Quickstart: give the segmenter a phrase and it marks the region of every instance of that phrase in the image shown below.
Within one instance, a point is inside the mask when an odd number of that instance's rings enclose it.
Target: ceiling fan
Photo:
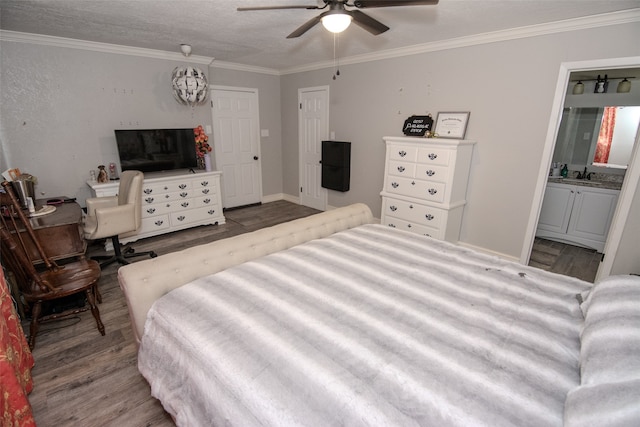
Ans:
[[[256,6],[258,7],[238,7],[237,11],[249,11],[283,9],[297,9],[320,10],[329,9],[308,21],[287,36],[287,38],[295,38],[301,36],[317,24],[321,22],[330,31],[336,33],[344,31],[352,21],[357,25],[368,31],[373,35],[377,35],[389,30],[389,27],[357,9],[402,6],[427,5],[434,5],[438,4],[439,0],[353,0],[350,4],[349,0],[318,0],[318,5]],[[346,8],[357,8],[352,10]]]

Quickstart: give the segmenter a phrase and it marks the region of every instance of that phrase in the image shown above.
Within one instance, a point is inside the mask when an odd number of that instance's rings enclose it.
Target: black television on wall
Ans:
[[[146,129],[114,130],[115,134],[121,170],[138,170],[142,172],[154,172],[197,168],[197,162],[194,131],[191,127],[181,129]]]

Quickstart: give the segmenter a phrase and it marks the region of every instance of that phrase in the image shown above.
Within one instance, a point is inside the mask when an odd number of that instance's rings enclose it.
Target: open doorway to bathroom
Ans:
[[[556,149],[556,140],[560,137],[562,116],[567,106],[576,107],[593,107],[589,104],[595,101],[604,106],[611,105],[636,106],[640,105],[640,91],[637,87],[628,92],[618,90],[618,81],[613,79],[609,80],[608,91],[604,93],[598,93],[595,88],[600,71],[601,77],[608,74],[616,79],[619,73],[633,73],[632,88],[640,83],[640,61],[636,58],[622,58],[617,60],[603,60],[588,62],[563,64],[558,82],[556,98],[553,105],[550,123],[534,206],[539,209],[532,213],[528,231],[529,247],[525,244],[521,258],[522,262],[562,274],[578,277],[584,280],[593,281],[611,274],[612,268],[621,239],[620,234],[628,218],[630,206],[634,199],[636,185],[622,186],[623,179],[630,174],[635,178],[628,181],[635,184],[638,166],[639,156],[632,153],[632,157],[624,166],[616,171],[605,166],[596,164],[589,158],[581,166],[581,172],[587,167],[601,173],[619,175],[621,191],[620,200],[615,203],[612,212],[611,231],[605,244],[596,250],[583,247],[588,245],[573,245],[568,242],[541,239],[535,235],[542,212],[543,198],[546,192],[549,172]],[[582,93],[578,93],[572,89],[580,79],[588,80],[587,74],[594,74],[594,81],[586,84]],[[590,139],[595,135],[586,135],[583,131],[582,140]],[[608,260],[602,262],[602,252],[606,252]],[[637,124],[634,128],[634,133],[638,132]],[[636,146],[632,152],[639,151]],[[589,156],[589,149],[584,152]],[[579,171],[574,167],[574,174]]]

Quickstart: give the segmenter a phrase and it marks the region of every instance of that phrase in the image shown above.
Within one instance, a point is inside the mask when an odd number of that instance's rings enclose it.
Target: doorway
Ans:
[[[213,137],[216,168],[222,172],[221,182],[223,207],[228,208],[260,203],[262,196],[262,192],[258,106],[258,93],[257,89],[214,86],[211,92],[211,98],[213,125]]]
[[[329,136],[329,86],[299,89],[298,93],[299,107],[298,123],[299,133],[299,171],[300,191],[299,196],[300,204],[320,210],[326,210],[328,193],[326,189],[321,187],[321,152],[322,140],[327,140]]]
[[[566,63],[561,64],[545,145],[543,152],[543,158],[534,195],[533,208],[530,216],[520,261],[524,264],[528,264],[531,256],[537,226],[542,206],[542,202],[552,161],[552,156],[554,151],[567,89],[571,73],[604,69],[613,69],[636,68],[640,67],[640,57],[623,58]],[[596,280],[606,277],[610,274],[621,239],[623,230],[628,218],[630,207],[634,199],[640,173],[640,156],[637,139],[626,174],[626,178],[621,190],[620,195],[604,249],[605,255],[596,275]]]

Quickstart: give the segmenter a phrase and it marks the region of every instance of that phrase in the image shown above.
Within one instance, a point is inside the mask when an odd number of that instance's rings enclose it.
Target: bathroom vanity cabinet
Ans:
[[[595,249],[599,252],[603,251],[605,243],[619,195],[619,190],[555,183],[548,183],[544,197],[536,234],[539,237]]]

